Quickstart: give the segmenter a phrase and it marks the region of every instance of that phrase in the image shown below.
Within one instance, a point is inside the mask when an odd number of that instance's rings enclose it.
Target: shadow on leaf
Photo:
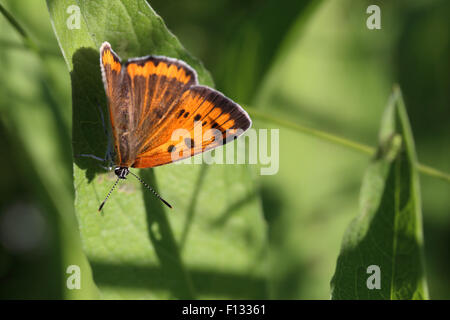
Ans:
[[[170,290],[178,297],[184,297],[176,292],[175,284],[179,278],[170,278],[174,275],[163,266],[124,264],[116,265],[106,263],[102,261],[91,261],[92,268],[98,271],[98,276],[96,276],[96,281],[99,285],[114,286],[125,288],[149,288],[154,291],[163,290]],[[246,274],[239,274],[231,272],[223,272],[207,269],[190,269],[189,273],[196,286],[196,290],[199,294],[206,295],[230,297],[237,299],[266,299],[266,285],[264,279]],[[120,275],[127,274],[127,277],[123,277],[111,278],[113,274]]]
[[[81,154],[91,154],[104,159],[107,148],[109,122],[106,98],[101,76],[98,51],[91,48],[80,48],[75,53],[72,60],[73,64],[73,70],[71,73],[72,95],[73,115],[73,147],[74,161],[79,168],[86,170],[86,176],[91,182],[97,172],[106,172],[100,165],[106,165],[91,158],[77,157]]]
[[[191,226],[194,219],[195,211],[198,200],[199,193],[203,185],[208,167],[204,162],[201,167],[200,172],[197,178],[195,185],[195,189],[192,195],[190,203],[187,211],[186,220],[180,240],[180,249],[182,250],[185,246],[190,229]]]
[[[165,212],[163,208],[164,204],[143,186],[143,194],[147,218],[149,237],[159,261],[162,275],[161,279],[172,292],[173,296],[180,299],[194,299],[194,291],[191,279],[181,259],[180,252]],[[156,186],[155,176],[151,169],[141,171],[141,176],[150,186]]]

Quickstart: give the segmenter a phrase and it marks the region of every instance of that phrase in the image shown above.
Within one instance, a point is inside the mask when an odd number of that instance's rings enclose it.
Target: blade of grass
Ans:
[[[25,30],[13,15],[7,11],[1,3],[0,4],[0,11],[5,18],[11,25],[22,37],[24,41],[24,44],[30,49],[36,52],[39,52],[39,49],[35,42],[33,41]]]

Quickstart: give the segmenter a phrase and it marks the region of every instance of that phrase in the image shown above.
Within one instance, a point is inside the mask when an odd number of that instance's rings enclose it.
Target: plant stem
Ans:
[[[293,130],[299,132],[307,134],[332,143],[337,144],[362,153],[370,155],[374,155],[375,151],[373,147],[363,144],[316,129],[307,127],[287,120],[275,117],[264,112],[262,112],[246,106],[245,108],[250,115],[261,120],[270,122]],[[423,174],[445,180],[445,181],[450,182],[450,175],[432,167],[418,163],[416,168]]]
[[[29,48],[39,53],[39,49],[35,42],[30,38],[28,34],[25,30],[15,18],[5,9],[1,3],[0,4],[0,11],[1,13],[15,30],[21,35],[24,41],[24,44]]]
[[[0,11],[8,21],[18,32],[22,37],[27,38],[28,38],[28,35],[15,18],[5,9],[1,3],[0,4]]]
[[[341,145],[346,147],[366,154],[373,155],[375,151],[375,149],[369,146],[340,137],[320,130],[311,128],[294,123],[290,121],[274,117],[270,115],[260,111],[250,108],[246,107],[246,110],[253,116],[262,120],[265,120],[294,130],[300,132],[337,144]]]
[[[418,163],[417,166],[418,170],[422,173],[430,176],[445,180],[445,181],[450,182],[450,175],[446,173],[429,166]]]

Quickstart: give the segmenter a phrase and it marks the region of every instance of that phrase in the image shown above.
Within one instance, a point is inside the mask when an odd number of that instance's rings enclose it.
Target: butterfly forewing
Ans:
[[[152,167],[183,159],[214,148],[233,140],[250,127],[251,121],[246,112],[238,105],[215,90],[208,87],[195,85],[189,88],[171,109],[170,114],[160,127],[154,129],[141,146],[134,167]]]

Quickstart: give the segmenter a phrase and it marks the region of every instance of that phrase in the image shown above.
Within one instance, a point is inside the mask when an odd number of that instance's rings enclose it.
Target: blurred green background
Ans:
[[[305,125],[330,132],[374,146],[382,113],[394,83],[398,82],[402,88],[414,135],[419,161],[450,173],[450,41],[450,2],[445,0],[363,1],[198,0],[180,1],[154,0],[148,1],[186,48],[211,71],[217,89],[241,104]],[[52,29],[45,1],[25,0],[0,0],[1,4],[19,21],[38,47],[39,51],[25,47],[22,36],[0,15],[0,131],[1,155],[0,204],[0,298],[56,298],[97,298],[96,288],[89,277],[83,277],[82,290],[66,290],[66,269],[71,260],[89,269],[81,248],[73,207],[70,77]],[[289,299],[329,299],[331,279],[345,228],[358,211],[358,194],[363,173],[369,161],[369,157],[280,127],[280,169],[277,175],[257,177],[268,232],[266,289],[262,297]],[[421,174],[426,264],[431,299],[450,299],[450,187],[448,182]],[[366,29],[366,7],[377,3],[382,9],[382,30]],[[256,128],[278,128],[273,124],[254,119]]]

